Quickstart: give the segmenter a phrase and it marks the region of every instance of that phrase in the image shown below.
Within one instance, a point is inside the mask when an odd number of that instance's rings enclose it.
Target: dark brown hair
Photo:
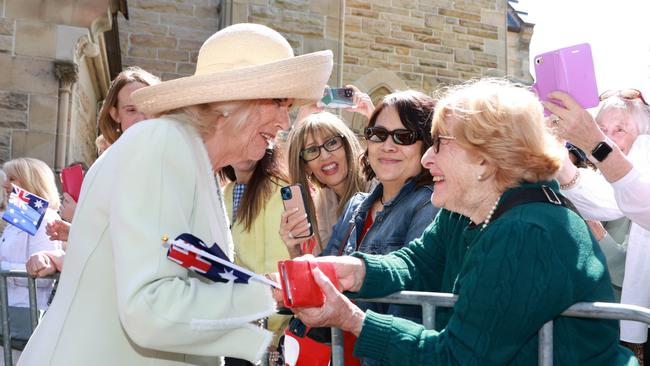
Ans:
[[[272,149],[267,149],[263,158],[256,163],[254,170],[247,184],[240,202],[238,206],[237,214],[234,221],[243,223],[245,230],[250,231],[255,220],[272,195],[275,186],[284,185],[289,181],[286,173],[280,163],[277,146]],[[233,182],[237,179],[233,166],[226,166],[218,172],[220,178],[225,178]]]
[[[424,155],[427,149],[432,146],[431,127],[435,104],[435,100],[423,93],[413,90],[405,90],[396,92],[386,95],[374,111],[369,120],[368,127],[373,127],[380,113],[387,107],[395,107],[401,122],[407,129],[417,132],[422,137],[422,148],[421,155]],[[367,147],[361,159],[362,168],[362,172],[368,181],[374,178],[375,174],[368,160],[368,150]],[[415,177],[417,181],[418,186],[422,185],[431,184],[431,176],[428,170],[422,167],[421,172]]]

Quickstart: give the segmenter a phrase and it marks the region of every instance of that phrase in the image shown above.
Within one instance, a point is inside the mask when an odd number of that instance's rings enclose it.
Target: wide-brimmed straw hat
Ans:
[[[332,69],[332,54],[330,50],[320,51],[299,56],[294,56],[293,49],[282,35],[270,28],[259,24],[242,23],[227,27],[217,32],[205,41],[199,52],[195,75],[168,81],[157,85],[145,87],[134,92],[132,98],[140,111],[146,114],[156,114],[186,106],[222,101],[254,99],[293,98],[300,100],[315,100],[321,98]]]

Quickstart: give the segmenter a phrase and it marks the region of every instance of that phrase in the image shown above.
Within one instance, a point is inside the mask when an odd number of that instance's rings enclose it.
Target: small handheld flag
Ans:
[[[10,194],[7,207],[2,217],[2,219],[33,236],[38,230],[41,224],[47,209],[49,202],[42,198],[15,185],[12,184],[12,191]]]
[[[185,233],[178,236],[170,245],[167,252],[167,257],[178,264],[195,272],[215,282],[224,282],[247,283],[251,279],[280,289],[280,285],[272,281],[261,275],[248,270],[231,262],[219,246],[215,243],[211,247],[207,247],[202,240],[188,233]]]

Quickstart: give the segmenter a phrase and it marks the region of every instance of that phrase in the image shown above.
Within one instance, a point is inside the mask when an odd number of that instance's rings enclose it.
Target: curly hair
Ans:
[[[503,79],[493,78],[485,78],[450,87],[443,98],[439,101],[433,118],[432,135],[453,135],[460,146],[488,161],[494,166],[496,188],[502,191],[515,186],[522,182],[531,182],[553,179],[561,165],[564,148],[554,136],[544,121],[543,108],[534,93],[526,87]],[[453,131],[446,122],[450,117],[460,122],[453,124]]]

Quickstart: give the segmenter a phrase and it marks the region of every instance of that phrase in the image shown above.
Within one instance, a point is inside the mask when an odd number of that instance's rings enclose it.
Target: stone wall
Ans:
[[[128,0],[129,21],[120,15],[119,19],[120,43],[122,55],[122,62],[124,66],[138,66],[166,80],[194,74],[196,60],[199,48],[205,40],[217,30],[217,8],[218,0],[188,0],[184,1],[168,0]]]
[[[508,32],[507,40],[508,48],[508,62],[507,75],[514,80],[528,84],[533,83],[533,78],[530,73],[529,48],[533,32],[533,26],[529,25],[524,25],[520,32]]]
[[[96,105],[103,92],[97,84],[97,71],[91,58],[87,57],[88,51],[95,57],[101,57],[97,45],[90,42],[89,28],[66,25],[64,19],[70,8],[68,3],[60,3],[59,16],[55,8],[50,19],[43,14],[43,6],[52,4],[34,0],[0,0],[0,99],[0,163],[16,157],[32,157],[40,159],[57,170],[71,161],[80,160],[91,163],[96,156],[93,144],[97,132],[96,117]],[[63,73],[70,78],[68,102],[62,111],[60,92],[62,74],[57,72],[56,63],[70,64],[72,73]],[[79,68],[88,72],[84,76],[88,82],[73,84],[79,79],[76,73]],[[79,42],[85,36],[87,42]]]

